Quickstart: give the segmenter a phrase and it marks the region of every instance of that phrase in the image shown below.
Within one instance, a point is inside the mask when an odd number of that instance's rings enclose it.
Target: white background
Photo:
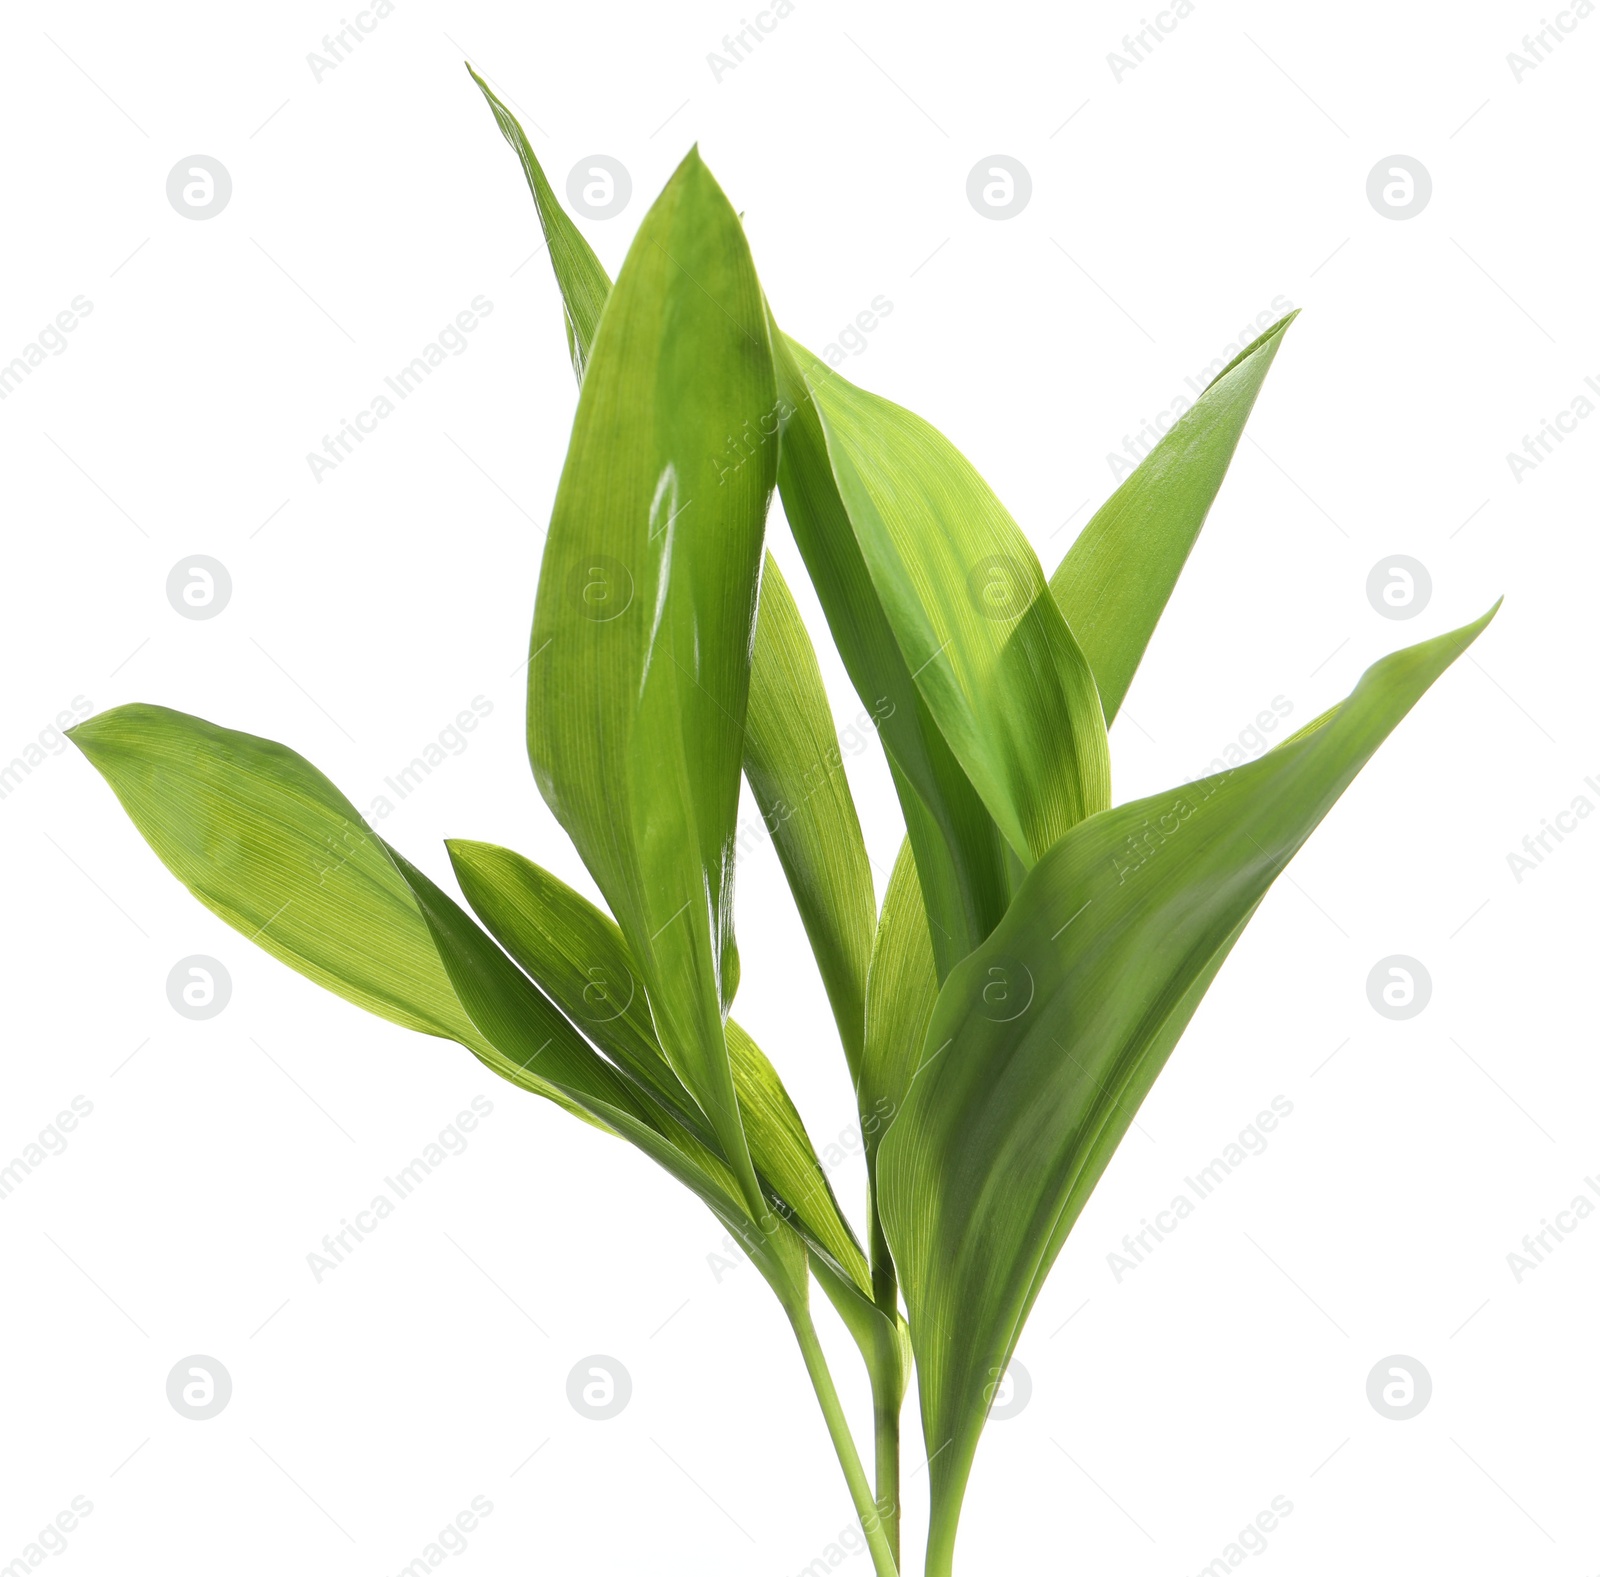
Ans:
[[[1107,456],[1281,295],[1303,308],[1113,738],[1119,799],[1195,776],[1280,695],[1301,724],[1345,693],[1378,653],[1463,623],[1505,593],[1501,617],[1400,728],[1280,882],[1221,976],[1064,1251],[1019,1349],[1032,1401],[986,1434],[963,1527],[962,1570],[1192,1575],[1278,1494],[1294,1505],[1257,1561],[1281,1572],[1592,1573],[1600,1559],[1594,1489],[1600,1220],[1585,1223],[1518,1284],[1505,1256],[1600,1171],[1600,1088],[1589,992],[1600,824],[1588,820],[1518,883],[1505,857],[1600,775],[1591,678],[1597,420],[1518,482],[1505,456],[1597,379],[1592,140],[1600,19],[1517,81],[1506,58],[1542,14],[1530,5],[1284,7],[1205,0],[1120,81],[1106,59],[1146,14],[1131,4],[948,9],[799,0],[753,56],[717,80],[705,57],[750,13],[715,5],[400,5],[320,82],[306,59],[347,13],[331,5],[6,8],[3,360],[82,294],[94,309],[0,407],[7,550],[0,758],[22,753],[71,703],[163,702],[297,747],[363,805],[478,695],[493,706],[481,729],[382,828],[438,878],[447,834],[504,841],[592,890],[533,788],[522,745],[520,676],[543,530],[574,402],[557,301],[522,178],[460,61],[467,53],[515,106],[557,183],[586,154],[620,158],[635,182],[627,211],[586,231],[614,271],[650,198],[694,140],[741,211],[778,318],[818,349],[880,294],[894,306],[845,373],[922,411],[975,459],[1051,567],[1113,483]],[[1,800],[9,1016],[0,1071],[0,1162],[18,1154],[77,1095],[94,1113],[1,1204],[0,1564],[80,1494],[94,1505],[55,1564],[82,1572],[396,1574],[477,1494],[494,1506],[450,1570],[794,1575],[849,1525],[851,1508],[779,1310],[749,1265],[716,1275],[717,1223],[643,1158],[494,1079],[463,1051],[368,1019],[247,946],[165,875],[90,767],[67,746]],[[821,1147],[852,1125],[844,1066],[775,857],[763,845],[740,868],[741,1016],[779,1066]],[[319,1285],[305,1257],[478,1094],[494,1104],[472,1141]],[[494,304],[467,346],[322,482],[304,458],[478,294]],[[1117,1282],[1106,1256],[1278,1094],[1294,1114],[1144,1265]],[[182,620],[165,599],[168,571],[196,552],[228,566],[233,600],[215,620]],[[1367,972],[1390,953],[1422,960],[1434,993],[1420,1017],[1392,1023],[1368,1006]],[[234,993],[222,1015],[191,1023],[167,1005],[168,970],[192,953],[223,961]],[[876,748],[848,760],[881,889],[900,831]],[[1412,621],[1382,619],[1364,593],[1371,567],[1398,552],[1429,567],[1433,598]],[[168,1406],[167,1371],[198,1352],[232,1373],[230,1406],[202,1424]],[[627,1367],[633,1401],[605,1424],[568,1406],[566,1374],[590,1353]],[[993,223],[967,203],[967,172],[996,152],[1031,171],[1027,210]],[[167,172],[197,152],[231,172],[228,208],[196,223],[168,204]],[[1368,203],[1367,172],[1398,152],[1432,173],[1428,208],[1398,223]],[[1377,1415],[1366,1375],[1392,1353],[1427,1367],[1433,1400],[1408,1423]],[[826,633],[779,518],[774,540],[822,646]],[[923,1517],[914,1404],[906,1410],[909,1526]],[[858,1372],[829,1325],[842,1383],[865,1433]],[[823,654],[841,725],[860,704]],[[855,1210],[863,1175],[852,1159],[834,1177]]]

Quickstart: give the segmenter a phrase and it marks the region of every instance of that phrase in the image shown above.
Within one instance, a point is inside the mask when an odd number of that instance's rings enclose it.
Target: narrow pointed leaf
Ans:
[[[153,851],[205,906],[265,951],[345,1000],[407,1028],[459,1042],[500,1076],[597,1126],[628,1138],[698,1193],[740,1236],[769,1280],[793,1298],[797,1269],[803,1283],[804,1256],[781,1232],[763,1233],[750,1222],[727,1164],[654,1107],[591,1047],[455,903],[371,830],[345,796],[309,762],[282,745],[165,708],[133,704],[99,714],[71,731],[72,740],[104,777]]]
[[[710,1120],[755,1209],[760,1205],[740,1123],[721,1023],[738,981],[730,877],[764,521],[777,461],[770,444],[732,475],[719,474],[718,456],[732,436],[772,418],[776,395],[761,294],[738,219],[696,153],[689,154],[649,212],[635,238],[594,340],[545,550],[530,652],[528,743],[538,787],[591,869],[639,964],[663,1050]]]
[[[493,1071],[530,1089],[554,1051],[591,1058],[614,1080],[613,1069],[601,1062],[547,997],[434,883],[401,856],[389,851],[412,889],[457,997],[484,1039],[476,1053]],[[781,1213],[764,1212],[758,1227],[744,1206],[740,1181],[697,1124],[678,1120],[674,1111],[640,1099],[635,1091],[623,1085],[617,1105],[586,1092],[585,1105],[593,1118],[633,1143],[699,1196],[737,1237],[787,1307],[805,1301],[805,1247]]]
[[[1012,889],[1004,839],[924,702],[876,590],[833,471],[821,416],[800,367],[805,353],[781,336],[774,341],[784,419],[779,476],[785,514],[823,607],[835,643],[860,699],[877,721],[911,839],[941,975],[975,947],[1004,914]]]
[[[834,480],[876,596],[920,693],[952,751],[1019,860],[1029,866],[1075,824],[1109,805],[1109,756],[1099,700],[1091,670],[1053,599],[1032,548],[998,498],[954,445],[914,413],[855,386],[790,340],[788,346],[820,417]]]
[[[870,1178],[875,1174],[877,1153],[883,1137],[903,1105],[918,1063],[939,986],[912,848],[904,841],[890,877],[876,931],[867,983],[865,1046],[858,1089]]]
[[[995,1378],[1002,1373],[1045,1274],[1210,978],[1263,894],[1389,732],[1492,617],[1493,610],[1471,626],[1382,658],[1320,723],[1246,766],[1099,815],[1079,825],[1028,874],[1008,915],[985,944],[944,982],[926,1035],[920,1068],[880,1151],[878,1177],[884,1220],[910,1311],[934,1500],[929,1572],[948,1572],[957,1514]]]
[[[469,64],[468,69],[486,99],[505,138],[518,157],[534,200],[552,265],[561,289],[569,351],[573,367],[580,384],[600,317],[612,283],[591,247],[561,206],[518,121]]]
[[[513,851],[483,843],[452,839],[447,846],[463,893],[488,930],[564,1012],[610,1058],[648,1087],[681,1122],[708,1144],[716,1145],[702,1115],[661,1051],[626,941],[612,920],[547,871]],[[729,1019],[726,1034],[743,1125],[757,1172],[805,1237],[833,1259],[861,1289],[870,1287],[864,1257],[838,1206],[801,1119],[767,1058],[736,1022]]]
[[[1085,526],[1050,580],[1050,590],[1093,671],[1108,727],[1116,716],[1151,637],[1221,485],[1261,387],[1295,313],[1289,313],[1244,350],[1207,387]]]
[[[305,759],[280,744],[160,707],[132,703],[97,715],[71,731],[72,740],[104,777],[155,854],[209,909],[264,950],[344,999],[404,1027],[458,1041],[481,1055],[485,1039],[459,1000],[404,867],[333,784]],[[556,1035],[559,1015],[530,989],[526,1014],[553,1038],[527,1086],[577,1112],[590,1097],[614,1107],[641,1109],[624,1080],[574,1034]],[[485,936],[462,917],[485,951],[501,956]]]
[[[744,753],[745,776],[777,850],[818,965],[854,1080],[860,1057],[867,971],[875,917],[875,899],[870,867],[814,648],[778,566],[769,553],[764,571],[752,665]]]
[[[854,1077],[860,1049],[865,970],[871,943],[874,901],[869,865],[813,646],[774,558],[765,556],[754,646],[744,751],[745,772],[774,842],[814,951]],[[575,371],[580,382],[611,281],[589,245],[563,209],[516,118],[474,73],[506,138],[518,154],[534,198],[564,306]]]

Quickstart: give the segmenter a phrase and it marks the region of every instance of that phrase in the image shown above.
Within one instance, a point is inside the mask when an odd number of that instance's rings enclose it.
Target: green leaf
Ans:
[[[769,554],[765,564],[752,665],[744,750],[745,775],[782,864],[826,988],[853,1080],[860,1060],[867,972],[876,910],[870,866],[814,648],[776,561]]]
[[[779,1212],[870,1301],[871,1283],[866,1258],[845,1219],[799,1115],[771,1063],[736,1020],[728,1020],[728,1043],[743,1115],[756,1164],[780,1195],[785,1209]]]
[[[624,937],[611,919],[549,872],[515,852],[491,844],[450,839],[448,848],[461,888],[475,912],[510,955],[597,1046],[644,1085],[704,1143],[716,1145],[700,1111],[661,1051]],[[864,1256],[843,1216],[799,1116],[767,1058],[735,1021],[728,1021],[727,1040],[744,1127],[755,1166],[785,1217],[865,1292],[870,1289]]]
[[[924,420],[896,404],[856,387],[790,340],[787,344],[818,411],[834,480],[874,591],[917,688],[948,744],[1018,860],[1029,867],[1074,825],[1110,805],[1109,755],[1099,698],[1089,667],[1051,595],[1032,548],[998,498],[956,448]]]
[[[1050,590],[1093,670],[1108,727],[1116,716],[1151,637],[1219,489],[1262,384],[1296,312],[1290,312],[1238,355],[1156,444],[1083,529],[1050,580]]]
[[[747,694],[765,516],[777,465],[770,442],[730,474],[721,456],[742,433],[776,423],[774,378],[761,293],[737,217],[696,153],[690,152],[642,223],[601,319],[586,370],[543,560],[530,652],[528,743],[538,786],[604,894],[639,966],[664,1051],[708,1117],[754,1211],[761,1203],[740,1123],[722,1021],[737,984],[731,880]]]
[[[857,1085],[870,1180],[875,1176],[877,1153],[882,1139],[903,1104],[917,1066],[939,987],[914,858],[909,840],[904,842],[892,871],[875,935],[867,983],[865,1050]]]
[[[995,934],[944,981],[925,1039],[920,1069],[880,1151],[878,1173],[884,1222],[905,1291],[916,1355],[934,1506],[928,1571],[938,1577],[949,1570],[960,1503],[990,1398],[1045,1275],[1206,985],[1266,890],[1389,732],[1493,616],[1494,609],[1471,626],[1385,657],[1368,670],[1352,695],[1313,726],[1248,765],[1096,816],[1074,828],[1031,872]]]
[[[779,335],[774,340],[784,423],[779,474],[784,511],[826,615],[835,644],[861,700],[877,721],[913,847],[938,965],[942,975],[982,940],[1004,914],[1013,886],[1004,840],[924,701],[876,591],[833,470],[822,419],[799,365],[807,354]]]
[[[406,1028],[457,1041],[501,1076],[595,1125],[628,1138],[691,1187],[739,1236],[781,1295],[792,1300],[804,1275],[804,1251],[785,1229],[757,1230],[742,1207],[738,1185],[724,1161],[661,1113],[586,1043],[556,1009],[449,897],[370,829],[346,797],[308,761],[280,744],[164,708],[133,703],[99,714],[70,731],[70,737],[111,786],[133,823],[168,869],[212,912],[280,961],[352,1003]]]
[[[555,1046],[576,1049],[615,1081],[615,1072],[595,1055],[545,996],[423,873],[389,850],[414,893],[457,996],[488,1044],[476,1051],[487,1066],[513,1082],[522,1084]],[[641,1149],[699,1196],[739,1239],[787,1308],[803,1307],[806,1296],[806,1250],[784,1213],[763,1210],[756,1225],[742,1203],[740,1181],[704,1134],[703,1121],[679,1119],[674,1102],[664,1111],[624,1087],[620,1105],[590,1094],[584,1104],[594,1117]],[[676,1087],[680,1102],[689,1102],[681,1086]],[[657,1049],[655,1062],[665,1065]]]
[[[470,906],[497,941],[587,1038],[703,1138],[710,1138],[702,1111],[660,1049],[643,988],[618,927],[608,916],[543,868],[519,854],[492,844],[451,838],[446,845],[458,883]]]
[[[859,1059],[865,971],[871,944],[874,904],[870,869],[813,646],[774,558],[766,555],[754,646],[744,749],[744,770],[776,847],[819,966],[852,1072]],[[563,301],[574,365],[580,383],[602,307],[611,289],[610,278],[559,202],[519,124],[474,73],[528,177]]]
[[[561,289],[570,358],[580,384],[601,314],[611,289],[611,281],[591,247],[562,208],[518,121],[469,64],[467,69],[483,93],[508,144],[515,150],[534,199],[553,268]]]

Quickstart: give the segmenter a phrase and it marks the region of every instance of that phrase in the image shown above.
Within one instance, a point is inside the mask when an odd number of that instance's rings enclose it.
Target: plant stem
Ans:
[[[874,1402],[876,1502],[891,1558],[898,1563],[900,1556],[899,1453],[900,1391],[897,1375],[882,1377],[875,1365],[871,1378]]]
[[[871,1198],[870,1247],[874,1301],[889,1323],[880,1337],[879,1348],[869,1365],[874,1405],[876,1503],[885,1528],[889,1550],[897,1564],[900,1559],[900,1416],[906,1384],[894,1331],[898,1316],[897,1278],[883,1231],[874,1190]]]
[[[876,1577],[899,1577],[896,1560],[864,1470],[829,1369],[808,1310],[803,1305],[789,1310],[792,1325],[845,1477],[872,1556]]]

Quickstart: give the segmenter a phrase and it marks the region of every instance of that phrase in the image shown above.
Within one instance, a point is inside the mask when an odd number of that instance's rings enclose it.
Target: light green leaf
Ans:
[[[561,289],[569,351],[575,374],[581,383],[596,329],[612,283],[591,247],[561,206],[518,121],[469,64],[467,68],[484,95],[505,138],[516,153],[533,196],[553,268]]]
[[[853,385],[791,340],[787,344],[818,411],[835,482],[874,591],[920,694],[948,744],[1019,861],[1029,867],[1074,825],[1110,805],[1109,755],[1099,699],[1090,668],[1053,600],[1032,548],[998,498],[954,446],[919,416]]]
[[[663,1050],[710,1120],[753,1210],[761,1204],[740,1121],[721,1021],[737,985],[731,879],[749,672],[765,517],[776,468],[775,444],[765,444],[732,472],[721,457],[742,433],[776,423],[773,369],[760,290],[737,217],[696,153],[689,154],[646,216],[607,304],[589,358],[543,560],[530,652],[528,743],[538,787],[603,891],[639,965]]]
[[[463,894],[494,937],[579,1028],[603,1051],[647,1087],[701,1142],[716,1146],[703,1116],[661,1052],[626,941],[612,920],[546,870],[513,851],[483,843],[452,839],[447,845]],[[734,1020],[727,1021],[727,1040],[745,1132],[756,1169],[774,1197],[779,1212],[865,1292],[871,1291],[864,1256],[844,1218],[800,1118],[767,1058]]]
[[[867,970],[876,913],[871,871],[814,648],[776,561],[766,556],[752,665],[744,750],[744,771],[788,880],[826,988],[853,1080],[860,1060]]]
[[[793,1300],[804,1277],[804,1252],[785,1230],[757,1231],[741,1204],[738,1185],[724,1162],[649,1102],[586,1043],[545,997],[433,882],[373,832],[346,797],[310,763],[283,745],[164,708],[133,704],[96,715],[69,735],[113,789],[133,823],[168,869],[221,919],[280,961],[352,1003],[406,1028],[457,1041],[502,1077],[594,1124],[627,1137],[696,1191],[739,1236],[782,1297]]]
[[[865,1049],[857,1085],[870,1180],[875,1176],[877,1153],[883,1137],[903,1104],[920,1056],[939,987],[911,844],[905,840],[892,871],[875,935],[867,985]]]
[[[813,646],[774,558],[765,558],[753,655],[744,749],[744,770],[774,842],[815,954],[853,1073],[859,1058],[865,970],[871,943],[874,903],[870,869]],[[611,280],[558,201],[523,131],[509,111],[474,74],[524,168],[549,246],[551,260],[564,305],[575,370],[580,381]]]
[[[476,1053],[492,1070],[523,1087],[556,1048],[576,1048],[614,1079],[613,1069],[601,1062],[545,996],[423,873],[390,849],[396,865],[412,888],[457,996],[486,1042]],[[762,1211],[759,1228],[742,1204],[740,1182],[705,1134],[703,1119],[681,1120],[676,1113],[680,1103],[692,1103],[679,1085],[676,1103],[642,1101],[624,1085],[622,1102],[615,1105],[590,1095],[584,1103],[593,1116],[640,1148],[705,1202],[739,1240],[788,1309],[803,1308],[806,1298],[806,1249],[782,1211]],[[653,1061],[665,1067],[657,1048]]]
[[[937,962],[942,975],[981,941],[1004,914],[1013,886],[1004,839],[925,703],[876,590],[833,471],[826,432],[800,364],[809,354],[773,331],[784,423],[779,477],[785,513],[852,683],[877,722],[913,846]]]
[[[944,982],[926,1035],[920,1068],[878,1155],[880,1202],[911,1317],[934,1502],[928,1571],[937,1577],[949,1572],[960,1503],[992,1391],[1055,1256],[1215,969],[1269,886],[1393,727],[1493,616],[1493,610],[1471,626],[1385,657],[1366,672],[1353,694],[1315,725],[1248,765],[1091,818],[1074,829],[1032,870],[1000,927]]]
[[[1050,590],[1093,670],[1108,727],[1116,716],[1151,637],[1224,478],[1262,384],[1296,312],[1290,312],[1238,355],[1156,444],[1083,529],[1050,580]]]

